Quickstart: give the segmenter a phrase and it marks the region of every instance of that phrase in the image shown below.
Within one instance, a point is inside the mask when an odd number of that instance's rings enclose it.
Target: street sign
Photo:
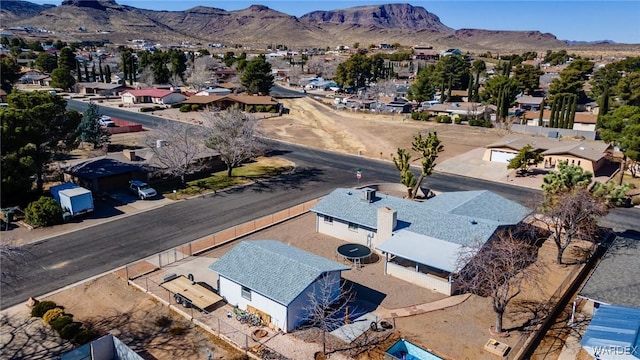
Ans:
[[[362,173],[361,169],[357,169],[356,172],[356,177],[358,180],[361,179]]]

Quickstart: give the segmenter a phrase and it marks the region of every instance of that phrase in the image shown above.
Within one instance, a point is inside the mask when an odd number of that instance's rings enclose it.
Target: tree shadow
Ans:
[[[273,192],[277,190],[297,190],[302,189],[302,186],[311,182],[324,182],[321,177],[326,173],[322,170],[315,168],[296,168],[294,171],[265,179],[258,179],[254,180],[254,183],[248,186],[238,186],[225,191],[229,193],[241,193],[245,191],[250,191],[259,193],[264,192]]]
[[[2,358],[11,359],[52,359],[57,358],[62,354],[74,348],[68,341],[61,339],[59,335],[39,318],[29,317],[24,315],[12,314],[2,314],[0,317],[0,328],[3,335],[0,344],[0,351]]]

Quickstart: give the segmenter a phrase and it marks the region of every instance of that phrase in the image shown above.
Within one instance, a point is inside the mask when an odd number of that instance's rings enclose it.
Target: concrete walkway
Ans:
[[[448,308],[459,305],[468,299],[472,294],[464,294],[460,295],[452,296],[439,300],[428,303],[421,304],[395,309],[387,309],[381,306],[378,307],[374,312],[382,318],[385,319],[390,319],[398,317],[404,317],[421,314],[429,312]]]

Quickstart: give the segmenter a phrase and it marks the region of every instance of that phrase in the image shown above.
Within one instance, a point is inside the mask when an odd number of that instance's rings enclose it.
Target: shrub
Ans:
[[[200,105],[198,104],[192,104],[191,106],[191,110],[193,111],[197,111],[200,110]]]
[[[78,322],[71,322],[63,327],[63,328],[59,330],[59,333],[61,338],[66,340],[70,340],[74,338],[79,332],[82,324]]]
[[[493,126],[490,120],[478,119],[472,119],[468,121],[468,124],[471,126],[485,127],[489,128],[493,127]]]
[[[268,105],[263,109],[267,112],[272,112],[273,108],[273,105]]]
[[[73,338],[72,342],[77,345],[83,345],[93,340],[96,336],[97,335],[95,331],[87,329],[82,329],[77,332],[77,333]]]
[[[182,112],[187,112],[191,111],[191,106],[188,104],[183,104],[182,106],[181,104],[179,111]]]
[[[635,195],[632,199],[631,203],[635,206],[640,205],[640,195],[636,196]]]
[[[143,107],[139,109],[139,112],[149,112],[154,111],[154,108],[152,107]]]
[[[53,321],[60,316],[64,314],[64,310],[60,308],[57,307],[55,308],[47,311],[42,317],[45,323],[49,324]]]
[[[439,123],[451,123],[452,121],[451,117],[450,117],[446,115],[440,115],[436,117],[436,121]]]
[[[63,328],[74,321],[71,315],[65,314],[58,317],[50,323],[51,327],[55,330],[59,332],[60,332],[62,328]]]
[[[25,210],[25,218],[26,222],[34,226],[51,226],[63,223],[63,211],[59,204],[51,197],[42,196],[37,200],[29,204]]]
[[[457,124],[461,124],[462,120],[462,118],[461,117],[457,117],[454,119],[454,123]]]
[[[168,332],[169,332],[170,335],[175,336],[181,336],[185,334],[186,332],[186,328],[180,325],[176,325],[178,326],[171,327]]]
[[[42,318],[48,311],[57,307],[56,303],[52,301],[41,301],[33,307],[31,311],[31,315],[34,317],[38,317]]]
[[[118,107],[121,108],[123,107],[123,104],[118,104]]]
[[[162,328],[168,327],[172,322],[171,318],[167,316],[164,315],[159,317],[155,320],[155,325]]]
[[[178,103],[173,103],[175,104],[171,104],[170,107],[173,108],[180,108],[186,104]]]

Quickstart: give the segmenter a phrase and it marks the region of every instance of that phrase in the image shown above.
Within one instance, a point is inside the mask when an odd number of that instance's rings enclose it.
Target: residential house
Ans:
[[[572,129],[582,131],[595,131],[597,120],[597,114],[590,112],[575,112],[574,123]],[[542,124],[540,124],[540,111],[526,111],[524,114],[524,118],[528,126],[548,126],[550,118],[551,112],[549,109],[544,109],[543,115]]]
[[[85,95],[89,95],[93,94],[98,95],[120,95],[120,93],[126,90],[131,90],[133,89],[125,85],[115,84],[96,82],[81,82],[75,84],[76,88],[76,92]]]
[[[496,108],[492,105],[482,105],[481,103],[469,102],[464,102],[460,103],[448,103],[440,104],[438,103],[430,105],[429,107],[423,108],[425,112],[431,113],[435,116],[444,115],[452,118],[471,119],[482,119],[495,112]]]
[[[491,239],[498,229],[513,226],[521,222],[532,211],[520,205],[488,191],[473,191],[444,193],[423,202],[414,201],[378,193],[372,188],[357,189],[336,189],[317,203],[311,210],[316,214],[316,231],[349,242],[358,243],[377,250],[385,259],[384,273],[447,295],[452,295],[456,291],[452,275],[457,272],[457,263],[460,250],[477,242],[485,243]]]
[[[214,108],[223,110],[232,107],[237,107],[244,111],[280,111],[280,104],[270,96],[229,95],[224,96],[212,95],[206,96],[193,96],[182,102],[184,104],[197,104],[207,108]]]
[[[456,56],[460,56],[462,55],[462,51],[459,49],[455,48],[451,48],[441,52],[441,54],[439,55],[444,56],[452,55]]]
[[[257,313],[269,323],[286,332],[292,331],[308,319],[310,311],[310,300],[331,293],[329,301],[335,301],[341,294],[341,272],[351,269],[349,267],[275,240],[254,240],[241,242],[208,267],[219,275],[218,284],[219,293],[230,304],[237,306],[241,309]]]
[[[155,104],[168,105],[181,102],[187,99],[187,97],[179,92],[175,92],[174,90],[166,89],[148,88],[150,89],[132,90],[126,90],[121,95],[122,102],[125,104],[129,104],[150,103]]]
[[[640,267],[637,262],[640,257],[640,239],[630,237],[617,237],[612,241],[601,260],[596,267],[579,293],[577,298],[587,302],[583,307],[583,312],[593,311],[593,317],[581,341],[582,347],[591,355],[598,359],[606,360],[629,359],[640,360],[640,285],[638,281],[640,277]]]
[[[440,56],[440,53],[434,50],[432,46],[420,45],[415,45],[413,48],[413,60],[423,60],[435,62],[439,60]]]
[[[110,333],[99,338],[63,354],[58,358],[61,360],[77,360],[81,359],[88,360],[103,360],[107,359],[112,360],[143,360],[143,358],[112,334]]]
[[[121,158],[114,158],[110,156],[102,156],[88,160],[84,160],[67,167],[63,170],[64,174],[64,180],[72,182],[90,190],[95,194],[125,189],[128,187],[129,181],[134,179],[148,181],[149,177],[149,173],[154,168],[143,162],[132,162],[127,159]]]
[[[563,140],[551,138],[535,137],[513,135],[505,137],[500,141],[487,145],[483,160],[487,161],[508,163],[524,146],[528,145],[532,146],[533,150],[542,154],[545,161],[536,168],[547,169],[552,169],[556,168],[560,161],[566,161],[570,164],[579,166],[581,168],[594,174],[604,166],[610,163],[611,154],[613,150],[612,146],[603,142],[597,141],[581,141]]]
[[[195,92],[195,96],[208,96],[212,95],[217,96],[221,96],[230,95],[232,92],[232,90],[226,88],[218,87],[214,88],[210,87],[205,89],[204,89],[196,93]]]
[[[524,110],[536,110],[536,111],[540,110],[541,105],[545,98],[541,97],[537,97],[526,95],[519,97],[515,100],[518,105],[519,109]]]

